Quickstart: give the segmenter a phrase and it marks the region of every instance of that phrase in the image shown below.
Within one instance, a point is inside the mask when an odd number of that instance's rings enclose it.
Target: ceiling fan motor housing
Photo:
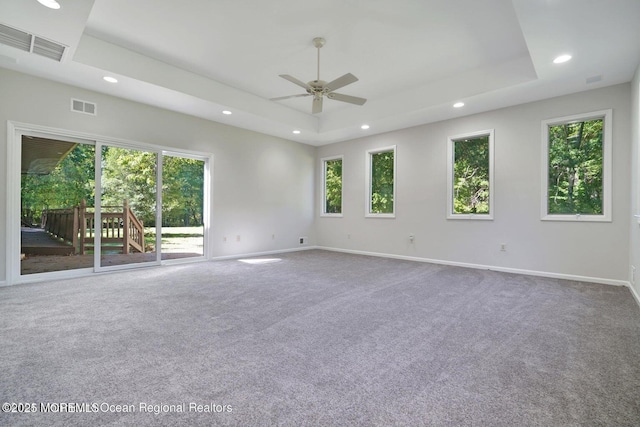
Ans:
[[[327,83],[326,81],[320,80],[315,80],[308,82],[308,85],[312,88],[307,90],[307,92],[313,95],[321,95],[327,92],[327,88],[325,87]]]

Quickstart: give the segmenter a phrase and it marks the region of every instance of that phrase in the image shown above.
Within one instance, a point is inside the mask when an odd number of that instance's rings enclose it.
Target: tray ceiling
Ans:
[[[309,144],[320,145],[565,94],[630,81],[640,59],[640,3],[636,0],[612,0],[604,2],[529,0],[401,0],[397,1],[329,0],[318,3],[292,0],[250,1],[91,0],[86,1],[58,0],[62,8],[51,11],[33,0],[0,0],[0,23],[67,46],[64,58],[59,64],[0,43],[0,66],[109,94]],[[323,113],[312,115],[310,98],[295,98],[275,102],[269,98],[305,92],[277,75],[286,73],[306,82],[316,78],[316,52],[311,40],[319,35],[328,41],[322,50],[320,77],[327,82],[349,72],[360,79],[339,92],[369,99],[363,107],[326,99]],[[569,52],[574,60],[564,64],[552,64],[554,56]],[[101,79],[107,74],[118,78],[118,84],[108,84]],[[451,105],[462,100],[466,106],[456,110]],[[359,128],[364,123],[371,125],[367,132]],[[233,115],[223,115],[221,110],[230,110]]]

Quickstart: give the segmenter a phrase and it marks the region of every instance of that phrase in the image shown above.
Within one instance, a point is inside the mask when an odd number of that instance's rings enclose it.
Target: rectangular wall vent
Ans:
[[[30,33],[2,24],[0,24],[0,43],[9,46],[55,60],[59,62],[61,61],[65,52],[66,46],[56,42],[48,40]]]
[[[72,98],[71,101],[71,111],[92,115],[97,115],[97,104],[90,102]]]

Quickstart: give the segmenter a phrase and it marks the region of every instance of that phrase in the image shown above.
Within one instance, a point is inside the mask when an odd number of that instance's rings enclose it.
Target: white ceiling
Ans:
[[[305,0],[59,0],[60,10],[46,9],[35,0],[0,0],[0,23],[70,46],[61,63],[0,44],[0,66],[101,92],[309,144],[320,145],[551,97],[630,81],[640,61],[640,0],[326,0],[313,2]],[[277,76],[286,73],[306,82],[316,78],[316,52],[311,40],[319,35],[328,41],[321,51],[320,77],[328,82],[350,71],[360,79],[337,92],[369,99],[363,107],[325,99],[323,113],[311,115],[311,97],[272,101],[268,98],[304,93],[303,89]],[[562,53],[570,53],[574,58],[566,64],[552,64],[553,58]],[[120,83],[110,84],[101,79],[106,75],[117,77]],[[467,104],[459,110],[451,106],[458,100]],[[370,130],[360,130],[362,123],[370,124]],[[233,112],[229,117],[222,114],[224,108]]]

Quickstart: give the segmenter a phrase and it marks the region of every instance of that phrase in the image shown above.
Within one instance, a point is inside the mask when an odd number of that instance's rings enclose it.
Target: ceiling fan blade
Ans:
[[[277,101],[291,98],[302,97],[310,96],[312,94],[308,94],[302,94],[287,96],[272,98],[269,99],[272,101]]]
[[[289,75],[283,74],[279,76],[303,88],[307,90],[312,90],[311,86],[310,86],[306,83],[299,80]]]
[[[336,100],[353,104],[359,105],[363,105],[367,100],[368,99],[353,96],[336,93],[327,93],[327,97],[330,99]]]
[[[313,98],[312,109],[312,114],[316,114],[322,112],[323,102],[323,97],[321,96],[317,96]]]
[[[355,82],[359,80],[352,73],[348,73],[326,84],[325,88],[330,92]]]

